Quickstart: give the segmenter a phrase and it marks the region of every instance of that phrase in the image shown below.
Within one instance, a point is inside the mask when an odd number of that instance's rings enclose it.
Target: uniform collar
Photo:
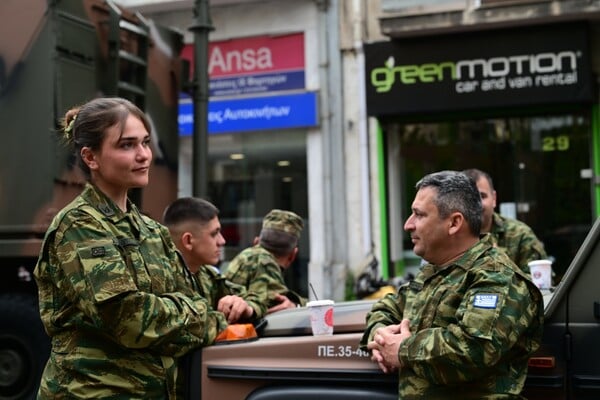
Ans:
[[[123,218],[125,213],[107,196],[97,187],[90,183],[86,183],[82,196],[87,202],[95,208],[103,215],[108,218],[114,220],[117,216],[116,220]],[[129,208],[129,199],[128,201],[128,210]]]
[[[470,269],[473,264],[473,260],[480,258],[489,248],[493,247],[493,239],[489,233],[483,235],[476,243],[457,259],[453,262],[443,267],[431,264],[427,264],[422,267],[422,272],[429,277],[434,275],[441,271],[451,267],[458,267],[466,270]]]
[[[96,186],[90,183],[86,183],[84,190],[81,195],[89,204],[95,208],[105,217],[115,223],[117,223],[126,218],[129,218],[131,222],[140,233],[140,239],[147,237],[149,232],[146,226],[143,222],[135,205],[128,198],[127,203],[128,212],[124,212],[107,196]]]
[[[491,230],[492,233],[504,233],[506,229],[504,220],[501,215],[495,212],[493,215],[493,218]]]

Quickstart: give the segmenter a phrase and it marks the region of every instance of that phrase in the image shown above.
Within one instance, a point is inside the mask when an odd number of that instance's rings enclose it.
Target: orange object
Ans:
[[[219,333],[215,341],[217,342],[228,341],[240,340],[256,338],[258,336],[255,329],[253,325],[248,323],[249,324],[231,324],[227,326],[227,328]]]
[[[368,300],[378,299],[382,298],[389,293],[394,293],[398,290],[393,286],[389,285],[387,285],[380,288],[380,289],[373,293],[364,297],[363,299]]]

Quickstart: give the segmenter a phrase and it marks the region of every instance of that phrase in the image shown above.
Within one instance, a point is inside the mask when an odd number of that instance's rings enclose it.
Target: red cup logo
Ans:
[[[327,310],[325,314],[325,321],[326,325],[331,326],[333,326],[333,308],[331,308]]]

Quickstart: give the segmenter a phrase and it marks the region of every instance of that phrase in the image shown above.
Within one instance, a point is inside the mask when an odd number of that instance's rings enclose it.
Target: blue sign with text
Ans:
[[[210,100],[208,106],[208,134],[214,134],[261,130],[294,128],[301,127],[313,127],[318,125],[317,93],[312,92],[302,92],[304,93],[238,99],[218,100]],[[181,97],[179,107],[179,130],[180,136],[190,136],[193,131],[193,106],[190,99]]]
[[[304,89],[305,83],[305,74],[303,69],[298,71],[279,72],[271,73],[219,78],[211,78],[209,84],[209,97],[215,97],[220,96],[251,95],[264,94],[268,92]]]

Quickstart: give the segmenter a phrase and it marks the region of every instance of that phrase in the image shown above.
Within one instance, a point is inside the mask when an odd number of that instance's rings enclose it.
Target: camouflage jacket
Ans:
[[[216,310],[219,299],[227,295],[235,295],[244,299],[254,310],[254,315],[253,319],[261,318],[266,312],[265,302],[255,293],[248,292],[244,286],[229,281],[214,268],[209,265],[202,265],[194,275],[198,286],[199,293],[209,301],[211,306]]]
[[[404,317],[410,320],[412,336],[401,343],[398,356],[403,366],[399,372],[399,399],[508,399],[519,398],[527,373],[528,358],[540,345],[543,326],[543,302],[541,294],[535,286],[508,258],[505,253],[492,248],[491,237],[487,235],[455,262],[443,268],[428,264],[424,265],[415,280],[402,286],[396,294],[390,294],[378,301],[367,315],[367,327],[360,344],[364,350],[378,327],[399,323]]]
[[[194,291],[193,280],[175,247],[165,227],[140,214],[133,203],[128,204],[129,211],[125,213],[95,187],[88,184],[82,193],[56,216],[46,234],[35,271],[35,276],[39,291],[40,314],[46,330],[52,341],[52,351],[41,381],[38,399],[71,398],[107,398],[120,399],[143,398],[176,398],[177,359],[190,350],[213,342],[218,332],[227,326],[223,315],[212,310],[205,299]]]
[[[304,306],[308,300],[287,288],[283,277],[281,268],[274,257],[270,252],[259,245],[255,245],[242,251],[231,261],[224,274],[226,278],[233,282],[241,285],[245,287],[249,293],[253,293],[264,300],[267,309],[278,304],[275,300],[275,294],[281,294],[286,296],[295,303]]]
[[[506,251],[511,260],[525,272],[530,273],[527,263],[533,260],[546,259],[547,255],[545,251],[544,246],[529,226],[520,221],[502,216],[497,213],[494,213],[491,233],[496,245]]]

